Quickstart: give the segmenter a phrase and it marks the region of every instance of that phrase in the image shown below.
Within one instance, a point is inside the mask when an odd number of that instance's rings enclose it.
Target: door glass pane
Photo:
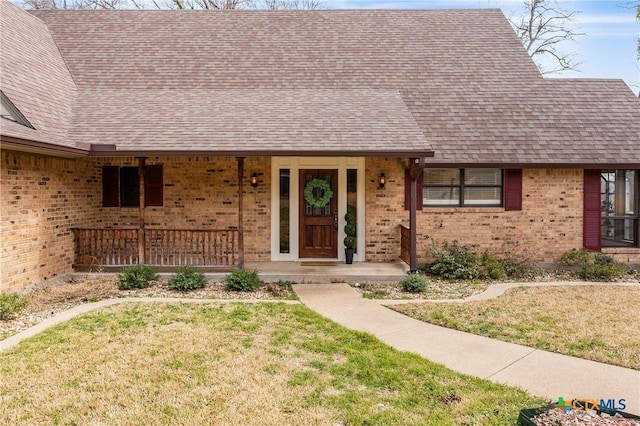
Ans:
[[[290,241],[290,181],[290,169],[280,169],[279,178],[279,229],[280,253],[289,253]]]
[[[357,207],[357,169],[347,169],[347,213],[350,220],[352,220],[352,224],[355,229],[351,232],[353,232],[354,244],[354,253],[357,253]],[[345,228],[345,235],[347,231]]]
[[[635,170],[626,170],[625,175],[625,214],[630,215],[634,215],[638,213],[637,209],[638,191],[636,184],[637,180],[636,179],[637,174]]]

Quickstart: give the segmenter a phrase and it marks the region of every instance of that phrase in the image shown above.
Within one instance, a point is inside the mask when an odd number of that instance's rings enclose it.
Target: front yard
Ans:
[[[366,334],[351,331],[323,318],[302,306],[273,303],[252,304],[218,303],[192,305],[182,304],[121,305],[94,312],[54,327],[22,343],[13,350],[0,355],[0,424],[197,424],[350,425],[354,424],[489,425],[514,424],[519,408],[540,406],[544,402],[516,389],[455,373],[415,355],[397,351]]]
[[[629,286],[607,285],[559,287],[523,287],[510,290],[504,295],[493,300],[463,303],[427,303],[396,305],[391,308],[414,318],[446,327],[550,351],[640,370],[640,314],[640,286]]]

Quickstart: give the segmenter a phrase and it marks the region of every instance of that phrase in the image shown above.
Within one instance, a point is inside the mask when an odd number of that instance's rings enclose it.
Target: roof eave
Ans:
[[[294,156],[317,157],[389,157],[410,158],[433,157],[435,153],[433,150],[378,150],[364,151],[342,150],[328,151],[316,150],[312,151],[290,150],[242,150],[212,151],[198,150],[200,151],[186,150],[165,151],[161,150],[126,150],[94,149],[94,144],[88,156],[95,157],[138,157],[161,156],[159,157],[210,156],[249,157],[273,157]]]
[[[0,140],[2,143],[2,149],[54,156],[67,157],[86,157],[89,153],[89,146],[85,147],[71,147],[55,144],[39,141],[30,140],[6,135],[0,135]]]

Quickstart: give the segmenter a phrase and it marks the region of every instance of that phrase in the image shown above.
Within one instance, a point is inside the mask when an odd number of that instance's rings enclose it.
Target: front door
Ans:
[[[299,233],[300,237],[299,254],[300,258],[337,258],[337,239],[338,233],[337,208],[337,170],[316,169],[312,170],[306,169],[299,171],[300,192],[299,196],[300,202],[300,208]],[[311,199],[311,204],[307,199]]]

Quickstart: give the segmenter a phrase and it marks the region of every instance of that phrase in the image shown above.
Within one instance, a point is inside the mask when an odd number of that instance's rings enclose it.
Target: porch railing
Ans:
[[[74,228],[75,248],[74,264],[78,267],[101,266],[126,266],[141,263],[140,249],[144,250],[144,262],[156,266],[174,267],[186,264],[204,267],[229,267],[238,265],[238,230],[232,229],[148,229],[142,230],[135,228],[109,229],[85,228]],[[141,239],[145,243],[140,245]]]
[[[400,224],[400,249],[401,247],[400,255],[400,259],[404,261],[405,263],[410,264],[410,228],[405,225]]]

